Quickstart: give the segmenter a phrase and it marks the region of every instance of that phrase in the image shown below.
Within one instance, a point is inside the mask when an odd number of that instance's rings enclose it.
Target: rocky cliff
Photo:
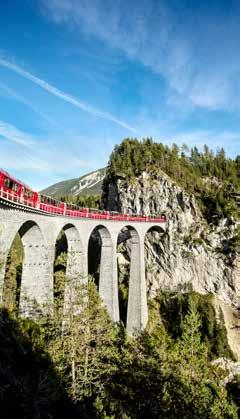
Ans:
[[[150,231],[146,238],[146,271],[148,292],[150,296],[154,296],[158,288],[173,291],[183,291],[191,289],[201,293],[212,293],[225,304],[230,304],[236,311],[240,306],[240,256],[230,248],[237,231],[237,223],[232,220],[223,219],[218,225],[209,225],[203,218],[194,196],[190,196],[164,173],[160,171],[153,179],[151,174],[145,172],[140,176],[128,182],[123,177],[116,178],[105,185],[104,205],[109,209],[132,213],[154,214],[165,213],[167,218],[167,232],[165,233],[160,230]],[[124,265],[128,265],[128,247],[125,251],[125,257],[119,255],[120,272],[124,270]],[[237,329],[240,324],[235,324]]]

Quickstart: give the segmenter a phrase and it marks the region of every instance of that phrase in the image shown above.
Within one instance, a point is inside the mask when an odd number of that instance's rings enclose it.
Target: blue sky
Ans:
[[[240,153],[240,6],[238,1],[153,0],[34,0],[0,0],[0,165],[38,190],[60,180],[76,177],[106,165],[114,145],[126,137],[152,137],[159,142],[202,146],[205,142],[213,149],[223,146],[232,158]]]

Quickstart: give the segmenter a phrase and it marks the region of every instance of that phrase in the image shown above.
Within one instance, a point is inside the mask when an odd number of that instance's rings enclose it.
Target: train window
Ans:
[[[89,212],[94,213],[101,213],[102,211],[98,209],[92,208],[91,209],[90,207]]]
[[[52,206],[59,207],[60,206],[60,202],[54,199],[51,199],[51,204]]]
[[[79,207],[77,205],[69,203],[67,203],[67,209],[75,211],[73,210],[79,210]]]
[[[4,182],[4,184],[6,188],[10,188],[11,190],[11,184],[13,183],[10,179],[6,178]]]
[[[33,196],[33,192],[28,190],[24,192],[26,193],[24,194],[28,197],[26,198],[32,198]]]
[[[42,195],[41,196],[41,202],[45,203],[46,205],[48,202],[48,198],[46,196]]]
[[[16,192],[18,191],[18,185],[12,180],[8,178],[6,178],[4,182],[5,187],[9,189],[11,189]]]

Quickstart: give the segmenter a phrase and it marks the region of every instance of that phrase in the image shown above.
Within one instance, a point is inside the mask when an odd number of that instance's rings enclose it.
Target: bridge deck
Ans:
[[[44,206],[44,209],[40,208],[34,204],[31,200],[23,199],[17,195],[4,191],[3,188],[0,188],[0,202],[6,202],[7,205],[14,205],[14,207],[21,208],[25,210],[32,211],[43,214],[55,216],[65,216],[69,218],[85,218],[106,220],[117,221],[117,222],[121,221],[126,222],[126,221],[137,222],[144,222],[165,223],[166,221],[165,216],[137,216],[125,214],[120,214],[114,215],[99,212],[82,212],[78,210],[74,211],[65,210],[52,206]]]

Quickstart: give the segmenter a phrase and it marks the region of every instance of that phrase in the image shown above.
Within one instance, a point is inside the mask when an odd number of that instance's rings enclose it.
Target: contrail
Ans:
[[[7,61],[1,58],[0,59],[0,65],[11,70],[36,84],[44,90],[61,99],[88,113],[113,122],[122,127],[132,132],[137,133],[136,129],[132,127],[123,121],[119,120],[118,118],[111,114],[106,112],[103,112],[91,106],[86,103],[80,101],[76,98],[60,90],[54,86],[39,78],[18,66]]]
[[[28,107],[34,112],[45,120],[52,125],[57,126],[57,123],[49,118],[46,114],[40,111],[29,101],[12,89],[10,88],[6,85],[0,82],[0,91],[1,89],[6,92],[7,92],[8,95],[20,102],[24,104]]]
[[[31,147],[35,144],[35,140],[32,136],[21,131],[9,124],[2,121],[0,121],[0,137],[2,137],[6,139],[16,143],[27,147]]]

